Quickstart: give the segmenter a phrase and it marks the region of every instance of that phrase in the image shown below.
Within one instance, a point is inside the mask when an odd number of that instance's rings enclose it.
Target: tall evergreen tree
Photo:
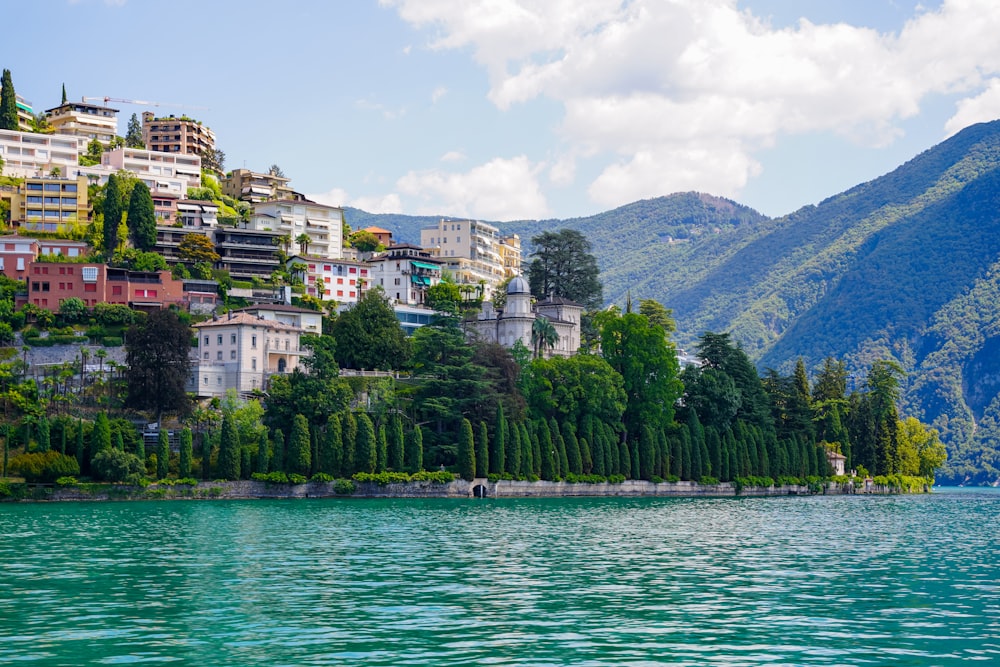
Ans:
[[[358,425],[357,420],[353,412],[348,411],[344,414],[343,421],[343,430],[344,456],[342,466],[344,476],[349,477],[354,473],[360,471],[361,467],[356,460],[358,429]]]
[[[272,441],[273,447],[273,453],[270,468],[275,471],[287,471],[284,434],[282,430],[275,429]]]
[[[169,461],[170,457],[169,438],[169,434],[166,429],[160,428],[158,440],[157,457],[157,479],[167,479],[169,472]]]
[[[298,414],[293,418],[292,429],[288,441],[287,463],[288,467],[288,472],[297,474],[308,475],[311,467],[311,444],[308,420],[304,415]]]
[[[124,442],[122,433],[120,429],[116,429],[113,433],[113,445],[116,450],[123,452],[125,451]]]
[[[549,419],[549,427],[552,440],[555,451],[555,459],[556,467],[555,474],[559,477],[564,477],[569,471],[568,457],[566,448],[566,444],[558,424],[554,417]]]
[[[528,430],[527,424],[522,420],[517,426],[521,440],[521,476],[527,479],[531,478],[534,473],[535,466],[534,449],[532,440]]]
[[[550,481],[555,479],[557,467],[556,464],[556,455],[552,439],[551,430],[548,424],[545,420],[539,420],[537,425],[538,441],[540,456],[541,479]]]
[[[111,434],[109,421],[106,413],[100,412],[96,417],[91,435],[90,456],[93,460],[93,456],[100,452],[111,448]]]
[[[241,463],[239,435],[231,413],[225,413],[223,417],[220,434],[217,473],[218,477],[225,480],[240,480]]]
[[[564,421],[561,428],[564,443],[567,456],[568,468],[565,473],[573,473],[579,475],[583,473],[583,462],[580,444],[576,434],[576,429],[574,425],[568,421]]]
[[[423,469],[423,441],[421,429],[419,425],[415,425],[406,435],[405,452],[404,459],[406,471],[417,472]]]
[[[11,71],[8,69],[4,69],[2,75],[2,80],[0,80],[0,130],[4,130],[19,131],[19,126],[16,102],[16,95],[12,79]]]
[[[385,472],[388,465],[388,438],[386,425],[384,421],[378,426],[376,444],[377,448],[376,457],[376,472]]]
[[[211,466],[212,444],[210,435],[206,432],[201,432],[201,478],[207,481],[211,476]]]
[[[404,440],[402,419],[399,415],[394,413],[390,418],[388,429],[388,467],[394,471],[404,471]]]
[[[467,419],[463,418],[460,428],[457,452],[459,474],[461,478],[470,481],[475,478],[477,466],[476,463],[475,446],[471,422]]]
[[[63,82],[62,86],[61,95],[61,104],[65,104],[67,101],[67,96],[65,84]]]
[[[180,434],[179,452],[178,477],[182,479],[191,478],[191,470],[193,454],[193,438],[192,431],[188,428],[183,428]]]
[[[152,251],[156,244],[156,224],[154,204],[148,187],[141,181],[134,185],[129,200],[127,222],[130,239],[134,247],[142,251]]]
[[[617,445],[619,456],[620,474],[624,475],[627,479],[634,479],[632,468],[632,457],[626,442],[624,439],[619,439]]]
[[[339,414],[332,414],[328,419],[327,425],[324,436],[325,441],[320,460],[319,471],[335,476],[342,476],[343,450],[343,443],[342,422]]]
[[[119,246],[118,229],[125,211],[123,196],[122,185],[117,174],[111,174],[105,187],[103,207],[103,245],[105,258],[110,259]]]
[[[485,477],[488,475],[489,455],[489,444],[488,429],[487,425],[484,421],[480,421],[477,431],[475,442],[476,472],[476,477]]]
[[[605,451],[601,435],[597,429],[593,429],[591,437],[595,440],[590,443],[590,448],[593,453],[593,460],[592,473],[597,475],[604,476],[609,474],[606,469],[605,458]],[[581,447],[586,440],[582,437]]]
[[[654,474],[656,444],[655,443],[656,436],[651,425],[645,424],[642,428],[640,439],[638,444],[639,448],[639,460],[640,478],[646,480],[651,480]]]
[[[504,416],[502,402],[497,402],[494,431],[495,435],[490,444],[489,459],[489,472],[500,474],[504,473],[507,468],[507,424]]]
[[[51,432],[50,423],[47,417],[44,414],[39,417],[38,422],[37,451],[42,452],[48,452],[51,447]]]
[[[504,431],[507,435],[505,437],[505,471],[516,477],[521,474],[522,458],[523,446],[521,441],[520,430],[517,424],[512,421],[505,421],[505,427]]]
[[[355,464],[358,472],[374,473],[377,465],[377,456],[374,427],[373,423],[366,413],[360,412],[356,415],[357,433],[355,452]]]
[[[125,145],[130,148],[145,149],[142,130],[137,115],[133,113],[128,123],[125,139]]]

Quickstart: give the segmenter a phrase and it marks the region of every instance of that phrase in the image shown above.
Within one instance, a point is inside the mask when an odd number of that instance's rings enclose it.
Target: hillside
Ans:
[[[680,344],[687,347],[703,330],[730,331],[763,369],[772,367],[787,371],[800,355],[815,370],[827,355],[846,359],[851,370],[861,376],[875,358],[896,358],[909,373],[904,398],[907,410],[940,429],[949,446],[951,460],[945,474],[949,481],[984,482],[1000,478],[1000,168],[1000,125],[1000,121],[972,126],[886,175],[781,218],[769,219],[730,201],[696,193],[679,194],[638,202],[588,218],[502,223],[497,226],[526,240],[542,229],[577,228],[591,239],[602,272],[606,301],[621,303],[627,289],[636,297],[653,297],[674,310]],[[396,228],[401,239],[419,241],[419,226],[436,223],[437,217],[375,216],[349,210],[348,221]]]

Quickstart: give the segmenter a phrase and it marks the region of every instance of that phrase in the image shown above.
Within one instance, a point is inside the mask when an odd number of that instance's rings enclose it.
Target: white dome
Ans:
[[[517,294],[530,294],[530,289],[527,281],[523,278],[519,276],[515,276],[508,284],[506,292],[508,295]]]

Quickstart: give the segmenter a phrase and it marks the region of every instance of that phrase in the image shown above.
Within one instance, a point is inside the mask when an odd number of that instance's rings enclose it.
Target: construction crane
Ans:
[[[180,108],[204,110],[209,109],[206,107],[194,106],[148,101],[117,98],[107,96],[101,97],[91,97],[85,96],[81,99],[86,103],[93,102],[102,102],[106,105],[112,102],[126,104],[130,104],[144,106]]]

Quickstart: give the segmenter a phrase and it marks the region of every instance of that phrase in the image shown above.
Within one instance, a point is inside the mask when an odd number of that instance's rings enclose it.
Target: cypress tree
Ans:
[[[598,430],[594,429],[591,433],[591,437],[597,439],[589,446],[593,453],[593,461],[592,472],[597,475],[604,476],[608,474],[605,467],[605,461],[603,439]],[[584,440],[581,440],[581,448]]]
[[[699,477],[706,475],[712,475],[711,468],[711,461],[707,446],[707,442],[703,439],[700,444],[701,473]]]
[[[609,425],[603,424],[601,431],[605,456],[605,466],[607,475],[617,475],[622,474],[620,462],[620,455],[615,438],[614,433]]]
[[[670,442],[665,429],[659,429],[657,435],[658,435],[660,454],[661,458],[660,473],[661,477],[667,479],[670,475]]]
[[[473,437],[473,431],[471,423],[468,419],[463,418],[460,429],[457,452],[459,474],[461,478],[470,481],[475,478],[476,470],[476,462],[475,445]]]
[[[157,479],[167,479],[169,472],[169,460],[170,456],[169,441],[169,435],[167,430],[161,427],[159,433],[158,439],[157,460],[157,472],[156,470]]]
[[[486,477],[488,473],[489,459],[489,447],[488,428],[485,421],[480,421],[477,431],[477,436],[475,439],[475,458],[476,464],[475,468],[477,477]]]
[[[183,428],[180,434],[179,453],[178,477],[182,479],[191,477],[191,470],[193,454],[193,437],[190,428]]]
[[[156,226],[154,205],[149,188],[140,180],[134,186],[131,192],[128,207],[127,225],[131,242],[135,248],[145,252],[152,251],[156,244]]]
[[[530,437],[531,441],[532,463],[532,474],[536,477],[542,479],[543,458],[542,453],[542,447],[538,425],[533,422]],[[554,464],[550,459],[550,470],[554,468]]]
[[[624,475],[627,479],[633,479],[632,468],[632,458],[629,449],[625,440],[619,437],[618,440],[618,445],[620,468],[620,474]]]
[[[583,473],[583,463],[580,443],[577,438],[575,425],[568,421],[564,421],[562,425],[562,435],[567,456],[568,468],[567,472],[579,475]]]
[[[93,429],[91,435],[91,445],[90,452],[92,461],[94,455],[100,452],[111,448],[111,436],[110,425],[106,413],[100,412],[96,417]]]
[[[555,450],[554,454],[555,460],[555,477],[563,477],[569,471],[568,458],[566,450],[566,445],[559,428],[558,424],[554,418],[550,418],[549,423],[550,436]]]
[[[588,413],[582,420],[578,434],[583,472],[589,474],[594,472],[594,444],[593,415]]]
[[[502,474],[508,469],[507,462],[507,425],[503,411],[502,403],[498,402],[496,411],[494,432],[495,436],[491,443],[490,452],[490,460],[489,471],[498,474]]]
[[[67,101],[67,95],[66,90],[64,82],[62,85],[61,96],[61,104],[65,104]]]
[[[398,471],[404,471],[404,440],[402,419],[399,415],[395,413],[390,417],[388,435],[388,466],[391,470]]]
[[[103,237],[105,258],[110,259],[119,245],[118,228],[121,222],[124,211],[122,186],[117,174],[111,174],[105,187],[105,198],[103,206]]]
[[[267,427],[261,429],[257,444],[255,472],[266,474],[269,472],[270,455]],[[182,441],[182,459],[183,457],[183,439]]]
[[[115,429],[113,435],[113,444],[114,448],[120,451],[124,452],[125,450],[122,432],[120,429]]]
[[[275,471],[287,471],[284,434],[280,429],[274,431],[273,440],[273,454],[270,468]]]
[[[325,435],[325,443],[320,462],[320,471],[335,476],[342,476],[343,443],[342,424],[339,414],[331,414],[328,419]]]
[[[3,440],[3,452],[2,473],[2,477],[7,478],[7,473],[9,461],[9,429],[5,427],[2,434]]]
[[[223,417],[221,428],[217,466],[217,474],[219,478],[226,480],[240,480],[241,462],[239,437],[231,413],[226,413]]]
[[[374,427],[373,423],[366,413],[361,412],[356,415],[357,433],[356,443],[355,462],[358,472],[374,473],[377,463],[377,457]]]
[[[681,473],[680,477],[684,480],[691,480],[692,467],[692,459],[690,435],[686,425],[681,425],[680,430],[680,439]]]
[[[51,431],[50,422],[44,414],[39,417],[38,424],[38,430],[37,447],[39,452],[48,452],[51,447]]]
[[[505,453],[506,455],[505,470],[516,477],[522,475],[522,457],[523,447],[521,439],[520,429],[516,423],[510,421],[506,422],[506,431],[508,438],[505,442]]]
[[[538,442],[541,466],[541,479],[550,481],[555,479],[556,473],[555,453],[551,435],[551,431],[545,420],[541,419],[537,423]]]
[[[240,474],[240,479],[246,480],[251,478],[252,470],[253,458],[250,447],[245,446],[240,448],[240,457],[241,463]]]
[[[700,479],[703,474],[702,448],[704,447],[704,438],[699,439],[692,437],[691,440],[691,480],[696,481]]]
[[[202,479],[206,480],[210,479],[212,446],[211,438],[207,432],[201,432],[201,455],[202,459],[201,464],[202,469],[201,474]]]
[[[377,445],[376,472],[385,472],[388,464],[388,439],[386,425],[383,421],[378,427],[377,434]]]
[[[78,419],[76,435],[76,457],[82,472],[84,461],[90,461],[85,455],[85,449],[83,427],[82,419]],[[10,434],[9,427],[8,427],[5,434],[5,442],[9,441]]]
[[[12,80],[11,70],[4,68],[0,82],[0,129],[6,130],[19,131],[19,126],[16,102],[16,94]]]
[[[726,431],[725,438],[727,453],[728,481],[731,481],[740,476],[739,471],[737,445],[734,432],[730,429]]]
[[[641,429],[638,450],[639,471],[641,479],[647,480],[651,480],[654,474],[655,458],[655,435],[652,428],[648,423],[644,423]]]
[[[357,420],[353,412],[349,411],[345,413],[343,420],[343,434],[344,450],[343,471],[344,477],[350,477],[353,473],[358,472],[360,468],[356,460],[358,427]]]
[[[311,467],[311,444],[309,424],[307,418],[303,415],[297,413],[293,419],[292,426],[288,441],[287,462],[288,472],[304,475],[308,475]]]
[[[520,467],[521,476],[525,479],[530,479],[533,474],[534,466],[534,450],[532,440],[525,422],[521,421],[516,425],[521,441],[521,469]]]
[[[635,442],[631,442],[630,451],[632,463],[632,479],[639,479],[641,471],[639,457],[639,445]]]
[[[722,480],[722,443],[717,429],[713,426],[710,426],[705,429],[705,441],[711,468],[709,474]]]
[[[411,472],[417,472],[423,469],[423,453],[422,434],[420,426],[416,425],[406,434],[405,451],[404,458],[406,469]]]
[[[65,421],[63,421],[61,430],[60,439],[60,453],[66,456],[67,434],[67,425]]]

